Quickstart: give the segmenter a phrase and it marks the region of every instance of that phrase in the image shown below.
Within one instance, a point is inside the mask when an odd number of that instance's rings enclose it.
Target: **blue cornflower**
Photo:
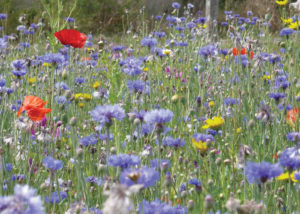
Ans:
[[[152,186],[154,186],[157,180],[158,181],[160,178],[160,174],[154,168],[150,168],[146,166],[144,166],[139,169],[130,169],[132,168],[124,169],[122,172],[120,176],[120,183],[125,185],[129,187],[130,186],[137,184],[142,184],[144,187],[145,188]]]
[[[239,104],[239,100],[235,98],[225,98],[224,100],[224,104],[227,105],[232,105]]]
[[[170,167],[170,160],[166,159],[160,159],[162,160],[156,159],[154,159],[150,161],[150,163],[151,167],[156,169],[156,168],[160,169],[161,168]]]
[[[90,116],[91,114],[92,119],[102,124],[106,124],[109,125],[112,123],[112,119],[114,118],[120,121],[124,119],[125,117],[125,113],[123,109],[119,105],[115,104],[116,105],[109,105],[97,106],[94,110],[90,111]]]
[[[85,82],[85,78],[81,77],[77,77],[76,79],[75,77],[75,83],[78,84],[83,84]]]
[[[200,141],[204,142],[211,141],[211,142],[215,140],[214,139],[213,135],[209,134],[195,133],[193,136],[193,137],[197,142]]]
[[[18,77],[23,76],[27,73],[26,68],[26,63],[27,65],[26,61],[22,60],[15,60],[11,63],[11,67],[14,69],[10,72],[14,75]]]
[[[278,164],[272,164],[264,161],[260,163],[256,163],[248,161],[245,167],[245,174],[247,177],[248,182],[251,184],[255,183],[258,184],[264,183],[268,180],[278,176],[283,173],[283,168]]]
[[[103,181],[100,176],[99,178],[92,176],[90,176],[86,178],[86,182],[89,183],[93,184],[97,184],[97,186],[101,186],[103,182]]]
[[[172,5],[173,8],[175,9],[179,9],[181,5],[179,5],[181,4],[177,2],[173,2]]]
[[[115,52],[119,52],[123,51],[126,47],[127,46],[123,46],[117,45],[113,47],[112,46],[112,51]]]
[[[199,24],[204,24],[207,20],[207,18],[205,17],[200,17],[196,19],[195,22]]]
[[[67,100],[65,96],[59,96],[55,98],[56,103],[59,104],[66,104],[67,102]]]
[[[6,40],[2,38],[0,38],[0,49],[2,49],[6,48],[8,44],[7,40]]]
[[[194,5],[190,3],[188,3],[187,6],[188,9],[190,9],[194,8]]]
[[[57,160],[50,156],[47,156],[47,157],[43,159],[43,165],[47,168],[51,169],[53,171],[59,170],[59,169],[63,168],[63,164],[61,160]]]
[[[154,32],[154,36],[159,37],[157,38],[162,38],[166,37],[166,33],[164,32]]]
[[[56,203],[58,203],[62,201],[66,198],[67,198],[67,193],[65,191],[61,191],[61,192],[56,191],[52,193],[49,201],[49,196],[45,196],[45,202],[48,203],[50,202],[51,204]]]
[[[210,56],[213,56],[217,54],[217,49],[215,45],[211,44],[200,48],[198,52],[198,53],[201,57],[206,58]]]
[[[31,189],[28,185],[22,186],[18,184],[14,187],[14,195],[4,197],[0,196],[0,212],[4,214],[12,214],[16,213],[29,214],[45,214],[44,210],[43,203],[40,197],[36,195],[36,190],[32,188]]]
[[[84,137],[79,140],[79,144],[83,146],[95,145],[97,143],[97,139],[95,135],[96,134],[92,134],[88,136],[86,136]]]
[[[224,14],[227,15],[232,15],[233,12],[231,11],[224,11]]]
[[[154,38],[146,37],[141,40],[141,44],[142,46],[146,46],[150,48],[151,47],[153,47],[157,45],[157,40]]]
[[[75,19],[71,17],[66,17],[64,20],[69,23],[71,23],[75,21]]]
[[[228,26],[228,22],[221,22],[221,26]]]
[[[288,140],[294,142],[295,141],[300,142],[300,132],[291,132],[286,135],[287,139]]]
[[[0,20],[3,20],[7,18],[7,14],[1,13],[0,14]]]
[[[269,97],[274,99],[275,101],[279,101],[281,99],[286,97],[287,96],[283,93],[271,93],[270,92]]]
[[[184,140],[179,138],[175,139],[169,136],[167,136],[163,141],[163,145],[173,147],[177,149],[177,148],[182,147],[185,145],[185,141]]]
[[[252,16],[253,14],[253,12],[251,11],[247,11],[247,16]]]
[[[191,29],[196,27],[196,24],[193,22],[188,22],[186,25],[187,28]]]
[[[13,167],[11,163],[7,163],[6,165],[5,163],[5,167],[7,171],[8,172],[12,171]]]
[[[142,69],[143,61],[139,60],[141,59],[137,59],[134,57],[130,57],[125,60],[120,61],[119,64],[121,67],[122,65],[122,72],[123,72],[131,76],[133,76],[138,75],[142,73]]]
[[[175,30],[176,29],[178,31],[184,31],[185,29],[185,27],[181,26],[176,26]]]
[[[133,81],[129,80],[127,83],[127,86],[130,91],[134,91],[136,93],[142,93],[144,91],[145,87],[145,82],[141,81],[142,80],[137,80]]]
[[[59,82],[55,84],[56,89],[69,90],[69,86],[65,83],[63,82]]]
[[[280,36],[287,36],[287,37],[295,32],[293,29],[289,28],[283,28],[280,32]]]
[[[65,56],[63,54],[59,53],[48,53],[46,54],[38,57],[38,58],[41,63],[49,63],[55,65],[59,65],[63,64],[66,60],[65,61]]]
[[[173,16],[168,15],[166,18],[166,22],[167,21],[171,23],[176,23],[177,22],[177,18]]]
[[[189,184],[192,185],[194,185],[196,189],[197,192],[201,192],[202,190],[202,184],[198,179],[194,178],[193,178],[189,180]]]
[[[156,124],[154,123],[160,124],[171,121],[171,120],[173,117],[173,112],[167,109],[154,109],[156,110],[152,110],[146,113],[144,117],[145,122],[151,124]]]
[[[134,166],[139,165],[141,160],[139,156],[133,155],[124,154],[121,154],[117,155],[112,155],[108,158],[107,163],[107,165],[116,167],[127,168],[131,166]]]
[[[4,79],[0,79],[0,87],[4,87],[6,83],[6,80]]]
[[[187,207],[183,207],[179,206],[173,207],[171,205],[164,202],[162,202],[158,199],[157,198],[153,201],[149,202],[145,200],[139,205],[139,214],[161,214],[187,214],[188,212]]]
[[[162,16],[160,15],[158,15],[156,16],[155,17],[156,20],[161,20],[162,18]]]

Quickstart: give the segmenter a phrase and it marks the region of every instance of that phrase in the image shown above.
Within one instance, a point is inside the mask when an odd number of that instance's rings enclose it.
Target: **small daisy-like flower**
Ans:
[[[211,119],[206,119],[205,121],[206,125],[202,126],[202,129],[209,129],[207,128],[214,129],[219,129],[225,121],[222,117],[214,117]]]

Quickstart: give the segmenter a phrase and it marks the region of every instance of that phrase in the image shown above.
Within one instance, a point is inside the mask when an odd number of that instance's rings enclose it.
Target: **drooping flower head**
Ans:
[[[62,30],[55,33],[54,36],[64,45],[69,45],[73,47],[74,48],[82,48],[84,45],[86,41],[87,37],[86,35],[76,30],[72,29],[64,29],[66,30]]]

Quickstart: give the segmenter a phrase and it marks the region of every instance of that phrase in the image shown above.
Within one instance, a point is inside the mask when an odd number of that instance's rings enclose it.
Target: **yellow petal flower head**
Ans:
[[[29,79],[28,77],[28,82],[30,85],[35,83],[36,81],[36,77],[30,77]]]
[[[277,4],[281,6],[283,6],[287,4],[288,2],[288,0],[286,0],[278,1],[280,0],[276,1]]]
[[[207,143],[210,142],[214,141],[214,137],[212,135],[206,134],[199,134],[197,133],[193,135],[192,141],[193,145],[197,148],[202,152],[206,152],[208,150],[208,146]]]
[[[300,21],[296,22],[298,21],[291,23],[288,27],[292,29],[295,29],[300,28]]]
[[[208,148],[207,147],[206,143],[201,141],[202,140],[196,141],[193,137],[192,141],[193,145],[197,148],[202,152],[206,152]]]
[[[207,119],[205,120],[206,124],[207,125],[202,126],[202,129],[209,129],[207,128],[215,129],[219,129],[221,126],[225,121],[222,117],[214,117],[211,119]]]
[[[292,20],[291,18],[285,19],[281,17],[281,19],[284,23],[289,24],[293,22],[293,18]]]
[[[296,182],[294,183],[299,182],[294,178],[296,177],[294,177],[296,173],[300,173],[300,171],[293,171],[291,175],[289,172],[284,173],[283,172],[280,176],[276,177],[276,181],[277,180],[289,181],[287,180],[291,179],[291,181]]]
[[[88,101],[92,99],[92,95],[91,94],[83,93],[78,93],[74,95],[76,101],[80,100],[84,100]]]
[[[93,83],[93,88],[97,89],[101,84],[101,82],[99,81],[95,81],[94,85]]]

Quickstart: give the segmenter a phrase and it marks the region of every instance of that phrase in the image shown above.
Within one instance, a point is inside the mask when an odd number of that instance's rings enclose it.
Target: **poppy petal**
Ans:
[[[43,119],[47,113],[51,112],[51,109],[47,108],[33,108],[29,110],[28,109],[27,113],[29,117],[32,121],[39,121]]]
[[[66,29],[64,30],[59,31],[55,33],[54,32],[54,36],[64,45],[70,45],[75,48],[82,48],[84,45],[86,41],[87,37],[86,35],[76,30],[72,29]]]

